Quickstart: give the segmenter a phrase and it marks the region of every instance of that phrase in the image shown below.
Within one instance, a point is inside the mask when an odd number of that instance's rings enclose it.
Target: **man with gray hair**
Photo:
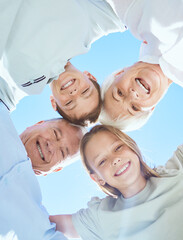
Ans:
[[[47,121],[42,121],[26,129],[19,137],[9,115],[9,109],[11,105],[7,99],[11,100],[11,97],[6,94],[11,91],[6,88],[7,86],[5,82],[1,79],[0,98],[0,131],[1,135],[0,140],[0,210],[0,239],[7,240],[11,239],[16,240],[46,240],[66,240],[66,238],[59,232],[55,230],[55,224],[50,223],[48,213],[42,204],[42,198],[40,188],[38,182],[34,173],[41,175],[60,170],[79,150],[79,144],[83,134],[80,128],[69,124],[66,120],[58,119]]]

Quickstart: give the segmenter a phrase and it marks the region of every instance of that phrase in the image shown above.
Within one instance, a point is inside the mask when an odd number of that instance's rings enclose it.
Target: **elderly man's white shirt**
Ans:
[[[108,0],[122,21],[129,29],[133,35],[137,38],[142,41],[146,41],[146,43],[142,43],[141,48],[139,60],[142,61],[155,64],[159,64],[162,70],[166,76],[174,82],[182,86],[183,86],[183,18],[183,0],[160,0],[126,0],[122,1],[118,0]]]
[[[60,232],[55,232],[55,224],[51,224],[49,220],[49,216],[46,210],[42,204],[42,198],[40,188],[38,182],[32,169],[31,161],[27,158],[27,154],[23,145],[11,121],[8,111],[4,104],[0,101],[0,178],[0,239],[4,240],[8,240],[12,239],[17,240],[67,240]]]

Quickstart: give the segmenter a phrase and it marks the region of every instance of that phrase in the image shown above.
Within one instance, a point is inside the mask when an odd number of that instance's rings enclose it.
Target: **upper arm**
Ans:
[[[77,232],[72,222],[72,215],[53,215],[49,217],[50,221],[56,223],[56,230],[57,230],[63,233],[66,237],[73,238],[80,238],[80,237]]]

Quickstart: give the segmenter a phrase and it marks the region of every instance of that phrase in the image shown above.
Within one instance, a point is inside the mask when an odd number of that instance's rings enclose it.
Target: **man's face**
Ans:
[[[53,96],[51,96],[51,100],[54,110],[57,110],[56,103],[69,117],[77,119],[88,114],[94,110],[97,106],[99,102],[99,95],[96,88],[92,82],[89,78],[91,78],[96,81],[96,80],[90,73],[86,72],[82,72],[77,69],[69,62],[65,67],[65,72],[59,75],[58,79],[53,81],[50,85],[52,92]]]
[[[38,174],[45,173],[56,168],[57,165],[62,166],[64,162],[77,153],[79,149],[79,144],[83,134],[81,130],[77,127],[70,125],[66,120],[60,119],[61,120],[43,121],[37,124],[27,128],[20,136],[21,139],[26,149],[27,153],[31,160],[34,171]]]
[[[132,66],[125,69],[123,71],[116,74],[114,81],[105,94],[104,101],[104,107],[107,112],[113,120],[119,117],[128,116],[133,116],[138,114],[144,111],[149,110],[155,106],[161,98],[166,91],[169,86],[170,82],[160,69],[159,65],[139,62]]]

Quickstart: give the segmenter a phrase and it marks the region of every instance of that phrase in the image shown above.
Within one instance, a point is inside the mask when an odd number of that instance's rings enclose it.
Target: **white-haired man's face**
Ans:
[[[27,128],[20,136],[21,139],[26,149],[27,153],[31,160],[33,168],[36,174],[44,174],[57,169],[58,167],[62,167],[64,162],[69,160],[72,157],[79,151],[79,147],[80,141],[83,135],[80,128],[72,125],[64,119],[58,119],[60,120],[42,121],[32,126]]]
[[[115,119],[128,116],[134,116],[140,114],[141,112],[153,109],[156,104],[157,104],[168,88],[171,82],[163,73],[161,69],[158,64],[151,64],[142,62],[138,62],[130,67],[124,69],[116,74],[115,74],[113,82],[106,92],[104,96],[104,108],[111,118]]]

